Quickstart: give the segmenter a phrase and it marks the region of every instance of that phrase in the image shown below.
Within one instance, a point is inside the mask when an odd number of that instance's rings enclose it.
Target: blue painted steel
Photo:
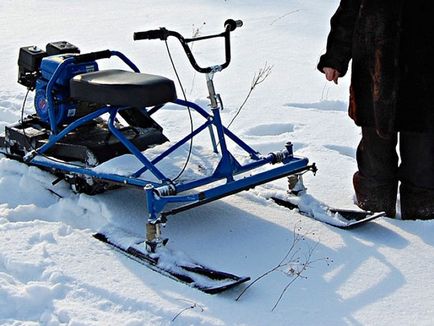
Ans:
[[[48,108],[48,115],[50,124],[50,128],[53,134],[57,134],[57,126],[60,122],[61,118],[61,114],[56,112],[54,104],[53,94],[54,86],[58,78],[62,73],[67,65],[73,62],[75,60],[71,57],[68,57],[62,62],[58,65],[53,74],[49,80],[46,89],[46,96]]]
[[[215,174],[211,176],[200,179],[190,182],[177,185],[176,188],[178,192],[182,192],[188,190],[200,187],[205,185],[223,179]],[[236,174],[235,172],[234,175],[244,173],[273,162],[274,156],[271,154],[257,161],[252,162],[245,165],[240,165]],[[286,162],[291,164],[295,162],[299,162],[300,159],[304,160],[304,158],[298,158],[292,157]],[[294,170],[298,168],[293,168],[292,165],[288,165],[290,171]]]
[[[234,134],[229,130],[225,127],[223,127],[225,135],[226,135],[239,146],[248,153],[249,153],[251,158],[255,160],[259,160],[260,159],[259,152],[258,152],[249,146]]]
[[[79,74],[90,72],[98,71],[98,64],[94,61],[90,61],[88,62],[75,64],[67,66],[65,70],[61,73],[55,81],[57,85],[64,87],[69,88],[69,82],[71,78]],[[73,58],[76,54],[60,54],[46,57],[42,59],[40,67],[41,73],[42,78],[49,81],[59,65],[63,63],[67,58]]]
[[[203,199],[209,199],[214,197],[218,198],[227,193],[236,193],[239,189],[243,189],[251,186],[260,184],[274,180],[288,175],[288,172],[294,171],[306,166],[307,166],[308,162],[308,158],[301,158],[299,159],[295,159],[287,164],[276,167],[270,170],[265,171],[254,175],[247,176],[238,180],[221,185],[202,192]]]
[[[159,155],[159,156],[150,162],[154,165],[156,164],[176,150],[185,143],[192,138],[208,127],[211,123],[212,122],[208,121],[207,122],[185,137],[173,145],[168,149]],[[132,177],[138,177],[141,175],[148,169],[147,166],[145,166],[139,170],[133,174],[132,173]]]
[[[140,71],[138,67],[126,56],[122,53],[118,51],[111,51],[111,54],[118,57],[119,58],[133,70],[134,72],[139,73],[140,73]]]
[[[174,103],[194,109],[206,120],[202,125],[173,145],[153,160],[148,160],[133,143],[126,138],[114,125],[117,112],[125,108],[115,107],[104,107],[72,122],[61,132],[57,133],[57,125],[59,121],[59,113],[55,112],[53,95],[57,90],[55,85],[57,80],[69,65],[74,65],[72,56],[59,64],[46,85],[47,112],[53,133],[46,144],[37,149],[37,155],[31,160],[31,164],[77,174],[89,176],[101,180],[144,188],[147,199],[147,205],[149,213],[148,221],[152,223],[158,222],[168,203],[188,203],[184,207],[188,208],[193,206],[229,195],[282,177],[307,167],[308,159],[304,158],[293,157],[291,148],[282,151],[278,155],[282,163],[268,170],[247,176],[242,176],[235,180],[234,176],[251,171],[264,165],[274,163],[277,155],[269,154],[265,158],[222,125],[219,109],[212,109],[212,115],[194,103],[177,99]],[[105,113],[109,113],[108,127],[110,131],[144,166],[130,176],[98,172],[92,169],[73,165],[66,162],[62,162],[45,159],[40,156],[69,133],[78,127]],[[160,171],[155,165],[205,129],[210,128],[212,146],[216,151],[216,143],[213,131],[213,125],[217,131],[217,138],[221,152],[221,159],[211,176],[204,177],[190,182],[175,184]],[[240,164],[228,150],[226,142],[227,137],[249,154],[254,161],[244,165]],[[138,68],[124,55],[117,51],[111,51],[112,55],[118,57],[134,71],[139,72]],[[211,186],[202,191],[191,194],[183,195],[178,194],[204,186],[226,179],[226,183]],[[171,184],[175,195],[159,195],[155,189]],[[160,182],[154,182],[138,178],[148,169]]]
[[[221,178],[225,177],[228,182],[233,180],[233,175],[240,169],[240,165],[233,156],[229,152],[227,146],[223,127],[220,115],[220,108],[213,108],[212,110],[214,119],[213,120],[215,126],[217,130],[217,136],[219,141],[221,152],[221,159],[212,176]]]
[[[219,137],[219,142],[222,147],[222,159],[213,176],[202,179],[197,182],[197,186],[207,184],[222,178],[222,177],[226,177],[231,180],[233,174],[244,170],[231,154],[228,152],[225,141],[225,134],[228,134],[233,141],[249,153],[252,159],[260,160],[260,159],[257,155],[258,153],[225,128],[220,128],[218,133]],[[151,161],[152,164],[156,164],[171,153],[177,149],[183,144],[211,125],[222,126],[219,109],[214,109],[214,118],[199,106],[194,103],[177,99],[175,103],[179,105],[191,107],[200,113],[203,117],[207,119],[207,122],[193,132],[171,147],[155,159]],[[131,175],[134,177],[138,177],[144,173],[147,169],[147,165]],[[250,169],[270,162],[262,160],[256,164],[251,166]]]
[[[53,118],[55,127],[62,123],[68,122],[73,120],[76,114],[77,109],[76,104],[69,101],[69,83],[70,79],[79,74],[96,71],[98,70],[98,64],[94,61],[77,64],[72,64],[74,55],[68,54],[62,54],[60,55],[55,55],[43,58],[40,66],[41,72],[41,77],[37,80],[36,85],[35,108],[42,121],[46,122],[50,122],[50,127]],[[55,105],[53,99],[55,93],[56,101]]]
[[[148,185],[144,187],[146,197],[148,216],[148,223],[154,223],[158,221],[160,217],[159,215],[164,209],[167,204],[172,203],[197,202],[200,199],[199,194],[182,195],[172,196],[159,196],[155,191],[153,185]]]
[[[176,99],[174,103],[179,105],[192,108],[204,117],[205,119],[212,118],[212,116],[201,107],[195,103],[187,101],[182,100],[180,99]]]
[[[213,150],[213,152],[217,154],[218,153],[217,143],[215,139],[214,131],[212,125],[210,125],[208,126],[210,137],[211,143]],[[211,121],[211,119],[208,120]]]
[[[239,146],[244,150],[249,153],[252,159],[259,159],[258,152],[249,146],[239,138],[233,134],[230,130],[223,126],[224,133],[230,138]],[[182,99],[177,99],[174,103],[178,104],[179,105],[192,108],[200,114],[206,119],[209,119],[214,120],[213,116],[208,113],[202,108],[196,104],[188,101],[180,100]],[[216,125],[216,122],[214,122],[214,125]]]
[[[132,144],[114,125],[114,121],[118,110],[113,109],[110,113],[110,117],[108,121],[108,127],[111,132],[130,152],[144,165],[149,169],[152,174],[156,177],[163,183],[170,181],[167,177],[152,164],[140,151],[137,147]]]
[[[147,209],[148,215],[148,223],[154,223],[158,221],[158,212],[162,210],[164,207],[164,203],[160,201],[155,200],[155,196],[153,187],[148,185],[144,187],[145,192]]]
[[[100,109],[74,121],[58,134],[52,134],[47,143],[37,149],[37,154],[42,154],[45,152],[57,142],[67,135],[70,132],[82,125],[114,109],[107,107],[105,107]]]
[[[128,185],[134,186],[142,188],[149,184],[156,187],[161,186],[161,184],[147,180],[143,180],[115,174],[105,173],[98,172],[88,168],[83,168],[66,163],[62,163],[57,161],[50,160],[39,156],[36,156],[30,163],[33,165],[60,170],[81,175],[86,175],[100,180]]]
[[[46,91],[47,81],[41,78],[36,81],[36,83],[34,101],[34,105],[36,112],[41,119],[43,121],[49,123],[48,109],[48,105],[46,95]]]
[[[252,188],[258,185],[284,177],[294,172],[307,167],[308,162],[308,158],[294,158],[290,163],[250,176],[238,179],[203,191],[199,193],[195,194],[196,200],[192,200],[192,203],[182,206],[176,208],[171,211],[164,212],[161,210],[160,212],[165,215],[172,215],[177,212],[197,206],[198,204],[205,203],[245,190]],[[162,197],[154,196],[153,201],[159,206],[164,207],[165,204],[171,202],[176,202],[177,196],[168,196]],[[164,206],[158,204],[159,201],[163,201]]]
[[[58,55],[45,58],[41,62],[42,77],[49,81],[46,85],[42,83],[37,84],[42,91],[45,90],[45,95],[46,103],[43,103],[41,95],[35,99],[35,106],[42,120],[50,123],[50,128],[54,135],[57,133],[57,126],[62,123],[68,122],[68,118],[73,119],[76,108],[75,104],[65,102],[69,96],[69,83],[70,79],[79,74],[96,71],[98,70],[98,66],[96,62],[92,61],[84,63],[75,63],[74,55]],[[135,64],[122,53],[118,51],[111,51],[111,54],[118,57],[135,72],[139,73],[140,71]],[[54,106],[54,94],[56,94],[56,99],[59,104]]]

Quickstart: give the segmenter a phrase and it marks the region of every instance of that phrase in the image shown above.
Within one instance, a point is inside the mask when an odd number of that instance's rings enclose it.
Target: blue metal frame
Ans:
[[[29,163],[70,173],[89,176],[98,179],[142,188],[145,190],[148,212],[148,223],[156,223],[161,221],[162,217],[227,196],[263,183],[277,179],[308,168],[308,159],[293,156],[292,145],[288,145],[284,150],[264,156],[261,155],[222,125],[219,108],[213,108],[211,115],[195,103],[177,99],[175,104],[193,109],[203,117],[205,122],[158,156],[150,160],[114,126],[117,113],[126,108],[105,106],[73,122],[61,131],[57,132],[56,115],[53,96],[53,88],[57,78],[66,66],[73,63],[74,58],[67,58],[56,70],[48,83],[46,95],[49,106],[48,112],[52,134],[47,143],[37,149]],[[47,159],[43,154],[69,133],[80,126],[106,113],[110,114],[107,125],[110,131],[144,167],[128,176],[97,172],[89,168],[81,167],[56,160]],[[216,130],[220,153],[220,160],[213,173],[209,176],[185,183],[175,182],[166,176],[154,165],[166,158],[184,144],[206,129],[210,130],[211,143],[215,152],[217,152],[214,131]],[[243,165],[238,162],[227,148],[226,139],[231,140],[248,154],[253,162]],[[139,69],[122,53],[115,51],[111,51],[112,55],[119,57],[124,62],[134,71],[138,73]],[[276,163],[280,165],[252,175],[241,175],[262,166]],[[159,182],[146,180],[140,178],[145,171],[149,171]],[[185,195],[179,194],[189,190],[193,190],[206,185],[211,185],[206,189]],[[170,211],[164,211],[169,203],[186,204]],[[211,184],[222,180],[227,181],[213,186]]]

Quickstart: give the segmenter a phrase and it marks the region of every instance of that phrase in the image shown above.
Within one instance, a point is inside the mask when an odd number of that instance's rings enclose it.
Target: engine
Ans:
[[[26,87],[30,90],[35,90],[34,103],[35,111],[42,122],[49,123],[49,103],[47,100],[47,86],[54,73],[60,64],[67,58],[79,54],[80,49],[67,41],[47,43],[46,52],[36,46],[24,47],[20,48],[18,63],[19,69],[19,73],[18,82]],[[70,99],[69,83],[70,79],[77,75],[98,70],[98,64],[94,61],[82,63],[72,63],[66,66],[55,82],[53,89],[53,96],[54,116],[56,125],[69,123],[90,112],[91,109],[87,103],[78,103]]]

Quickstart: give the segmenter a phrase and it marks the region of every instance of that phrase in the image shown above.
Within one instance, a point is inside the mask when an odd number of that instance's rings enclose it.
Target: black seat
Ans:
[[[70,89],[71,97],[75,99],[95,103],[114,106],[148,107],[163,104],[177,99],[175,86],[173,81],[161,76],[112,69],[93,72],[78,75],[70,80]]]

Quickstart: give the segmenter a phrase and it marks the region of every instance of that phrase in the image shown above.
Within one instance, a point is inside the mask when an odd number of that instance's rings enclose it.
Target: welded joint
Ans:
[[[166,196],[175,195],[177,194],[176,187],[172,184],[168,184],[163,186],[155,188],[154,190],[157,195],[161,197],[162,196]]]
[[[35,158],[38,154],[36,150],[33,150],[29,152],[23,157],[24,162],[29,162]]]

